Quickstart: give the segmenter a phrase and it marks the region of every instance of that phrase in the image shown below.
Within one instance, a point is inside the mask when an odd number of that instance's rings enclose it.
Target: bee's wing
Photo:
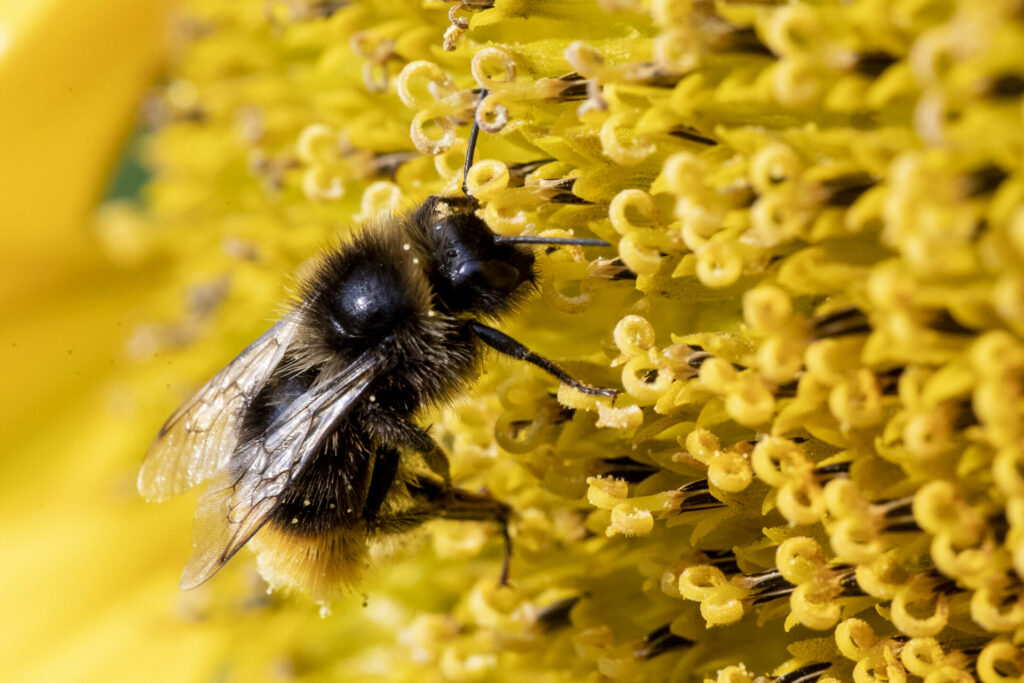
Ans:
[[[242,445],[230,466],[223,469],[199,501],[193,531],[193,553],[182,575],[181,588],[196,587],[211,577],[260,529],[276,506],[281,494],[290,482],[295,479],[340,420],[348,413],[382,370],[373,352],[368,352],[343,369],[325,369],[311,387],[297,399],[274,421],[261,438]]]
[[[248,347],[218,373],[166,421],[148,451],[139,474],[137,484],[140,495],[149,500],[160,501],[181,493],[211,476],[227,462],[235,448],[242,415],[251,400],[265,384],[294,338],[299,326],[299,313],[294,310]]]

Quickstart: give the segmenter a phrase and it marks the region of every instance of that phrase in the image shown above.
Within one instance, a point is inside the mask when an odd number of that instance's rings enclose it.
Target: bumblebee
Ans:
[[[496,236],[475,213],[478,204],[467,192],[465,197],[430,196],[414,213],[365,226],[345,243],[323,255],[301,288],[301,298],[283,318],[217,374],[166,421],[148,452],[137,480],[140,493],[149,500],[164,500],[210,478],[211,484],[199,500],[193,530],[193,552],[181,577],[181,588],[193,588],[208,580],[247,542],[257,550],[260,571],[272,586],[296,587],[324,600],[358,579],[371,544],[437,518],[499,522],[506,539],[505,579],[508,568],[508,506],[488,496],[452,485],[447,454],[415,420],[424,410],[455,398],[479,372],[484,348],[531,363],[583,393],[614,397],[616,392],[579,383],[552,362],[490,325],[515,312],[535,282],[534,255],[523,243],[605,245],[601,240]],[[477,132],[475,125],[465,165],[468,170]]]

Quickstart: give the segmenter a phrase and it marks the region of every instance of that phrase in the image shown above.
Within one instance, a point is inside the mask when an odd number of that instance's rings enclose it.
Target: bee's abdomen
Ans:
[[[373,466],[371,448],[366,435],[357,431],[351,422],[345,422],[317,451],[309,463],[288,485],[282,493],[267,523],[289,534],[301,537],[310,537],[329,534],[338,529],[363,529],[363,509],[367,496]]]
[[[366,496],[372,464],[370,439],[350,416],[343,419],[324,442],[318,446],[301,471],[292,473],[291,480],[280,495],[267,523],[301,536],[315,535],[344,526],[352,526],[360,517],[362,504]],[[309,390],[319,373],[315,368],[296,374],[277,372],[253,399],[245,415],[240,433],[241,443],[264,440],[275,422],[291,404]],[[248,467],[248,463],[237,462],[231,464],[237,471]]]
[[[282,492],[277,505],[264,526],[253,539],[261,573],[272,586],[302,586],[315,600],[328,600],[337,595],[343,587],[357,582],[366,566],[369,545],[379,533],[377,518],[392,489],[391,474],[385,472],[376,492],[372,482],[376,470],[385,470],[379,447],[375,457],[371,452],[372,447],[365,433],[356,430],[357,421],[348,421],[319,449],[310,463]],[[397,457],[397,452],[384,448],[392,456]]]

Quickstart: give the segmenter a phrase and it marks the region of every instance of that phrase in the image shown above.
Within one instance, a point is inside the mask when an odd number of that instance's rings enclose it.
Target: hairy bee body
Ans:
[[[509,508],[491,497],[452,486],[446,454],[415,420],[425,409],[452,399],[477,376],[484,345],[533,364],[582,391],[613,396],[614,392],[579,384],[553,364],[480,320],[496,320],[514,311],[535,279],[533,253],[495,236],[474,213],[475,200],[434,196],[412,214],[366,228],[321,258],[303,285],[299,301],[284,318],[207,383],[167,421],[147,455],[139,477],[139,489],[146,498],[161,500],[210,478],[211,484],[199,501],[193,533],[194,551],[182,575],[182,588],[196,587],[214,575],[241,547],[252,541],[262,573],[271,585],[301,589],[324,601],[358,578],[370,546],[435,518],[508,522]]]
[[[354,239],[324,256],[302,292],[303,308],[298,341],[286,352],[280,366],[250,405],[241,426],[242,440],[260,440],[285,408],[310,389],[324,363],[340,361],[348,365],[372,346],[386,371],[373,381],[363,397],[312,455],[309,463],[289,484],[252,544],[260,553],[261,570],[272,584],[300,586],[315,596],[331,595],[332,588],[357,581],[369,545],[378,538],[409,530],[440,512],[426,492],[425,479],[433,474],[416,451],[416,440],[425,438],[410,421],[427,408],[454,397],[479,373],[480,345],[457,318],[436,308],[422,264],[428,257],[411,220],[364,229]],[[247,466],[236,457],[230,466],[239,477]],[[360,328],[360,336],[343,328]]]

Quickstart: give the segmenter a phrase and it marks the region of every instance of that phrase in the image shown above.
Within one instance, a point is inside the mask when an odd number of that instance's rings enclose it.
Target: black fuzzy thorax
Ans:
[[[380,531],[375,522],[378,513],[395,513],[394,507],[408,501],[403,482],[408,479],[408,464],[403,460],[392,490],[382,502],[375,476],[380,480],[382,454],[392,457],[401,448],[391,433],[396,420],[412,420],[423,410],[455,398],[479,372],[480,344],[466,327],[471,315],[453,314],[436,292],[437,250],[443,247],[422,209],[415,215],[368,227],[322,257],[302,286],[301,329],[276,371],[249,406],[241,432],[241,442],[262,439],[276,418],[296,399],[311,388],[324,368],[344,367],[369,351],[383,370],[315,452],[309,462],[282,493],[266,524],[293,537],[309,538],[340,531],[371,536]],[[525,294],[519,290],[499,301],[484,301],[479,317],[495,317],[512,310]]]
[[[410,221],[406,219],[366,228],[340,247],[324,256],[305,285],[303,327],[299,342],[284,367],[318,366],[331,361],[351,363],[367,350],[375,354],[385,371],[368,392],[380,404],[401,415],[413,416],[419,409],[452,399],[478,370],[479,350],[463,320],[438,309],[428,273],[429,257],[410,230]],[[388,289],[387,325],[375,327],[368,335],[351,330],[347,337],[337,331],[338,302],[334,296],[356,271],[373,270],[382,289]]]

